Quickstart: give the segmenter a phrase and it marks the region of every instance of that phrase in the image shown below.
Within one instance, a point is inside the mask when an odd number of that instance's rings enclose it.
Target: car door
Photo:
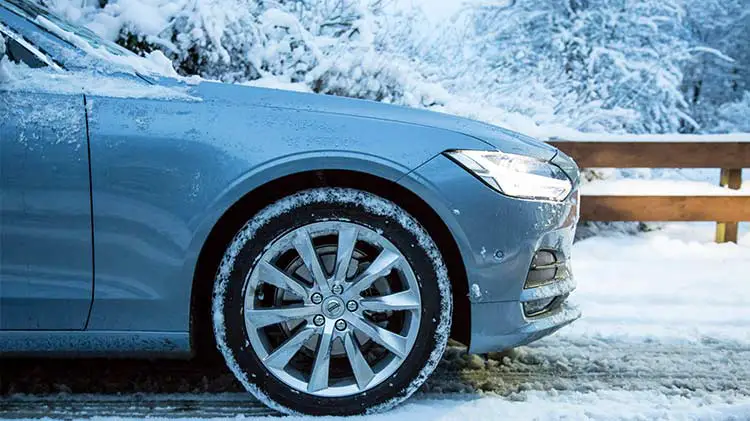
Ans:
[[[64,93],[53,76],[62,70],[26,40],[0,24],[0,31],[5,48],[4,68],[0,70],[0,330],[76,330],[85,328],[91,304],[93,287],[92,226],[88,147],[84,98],[82,93]]]

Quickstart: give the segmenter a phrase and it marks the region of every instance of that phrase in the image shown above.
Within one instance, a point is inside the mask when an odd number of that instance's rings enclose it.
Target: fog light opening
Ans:
[[[523,304],[524,314],[528,317],[534,316],[542,313],[546,311],[554,301],[555,301],[556,297],[552,297],[524,302]]]

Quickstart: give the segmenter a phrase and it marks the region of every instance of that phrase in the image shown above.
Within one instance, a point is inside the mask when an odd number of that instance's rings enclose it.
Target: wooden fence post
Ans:
[[[737,243],[738,239],[738,222],[734,221],[727,222],[717,222],[716,231],[716,243],[732,242]],[[740,189],[742,182],[742,169],[728,169],[722,168],[721,171],[720,186],[724,187],[728,187],[735,190]]]

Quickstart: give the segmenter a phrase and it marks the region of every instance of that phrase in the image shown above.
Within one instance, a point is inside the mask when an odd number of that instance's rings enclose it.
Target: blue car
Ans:
[[[579,311],[565,300],[575,286],[570,267],[570,252],[578,217],[579,170],[570,158],[547,144],[504,129],[443,114],[351,99],[226,84],[159,73],[157,57],[141,58],[24,0],[0,0],[0,355],[26,356],[183,358],[218,350],[243,387],[271,407],[287,413],[343,415],[385,410],[410,396],[435,369],[450,337],[467,345],[471,353],[498,351],[540,339],[579,317]]]

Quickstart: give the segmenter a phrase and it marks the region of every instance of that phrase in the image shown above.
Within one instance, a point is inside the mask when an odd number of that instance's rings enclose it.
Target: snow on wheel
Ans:
[[[410,396],[427,378],[440,360],[447,342],[451,318],[451,293],[445,265],[435,243],[417,221],[394,203],[364,191],[339,188],[319,188],[296,193],[268,206],[250,219],[227,248],[216,278],[213,300],[214,330],[218,346],[230,368],[247,390],[271,407],[283,412],[322,415],[346,415],[387,409]]]

